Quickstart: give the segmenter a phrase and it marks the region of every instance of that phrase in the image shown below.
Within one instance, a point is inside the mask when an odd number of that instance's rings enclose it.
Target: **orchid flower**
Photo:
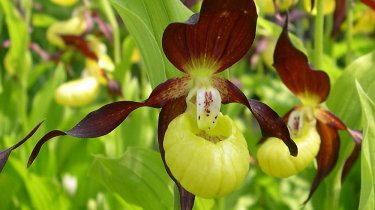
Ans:
[[[99,93],[99,85],[102,84],[108,87],[111,80],[111,73],[114,69],[114,65],[112,60],[107,54],[106,49],[106,45],[94,36],[88,35],[85,40],[83,38],[75,36],[64,36],[62,37],[65,43],[72,45],[78,43],[83,43],[77,46],[81,46],[80,51],[86,56],[85,63],[85,67],[80,78],[66,82],[60,85],[55,92],[55,100],[62,105],[72,107],[79,107],[84,106],[94,101]]]
[[[182,209],[191,209],[194,202],[195,195],[206,197],[221,197],[236,189],[241,183],[247,173],[250,162],[246,142],[242,134],[231,119],[220,112],[221,104],[236,103],[242,104],[249,109],[257,120],[265,137],[276,137],[287,146],[290,155],[297,156],[297,146],[290,137],[288,129],[282,119],[268,106],[256,100],[249,99],[231,82],[218,74],[231,66],[239,60],[247,53],[253,42],[255,35],[257,16],[256,8],[253,0],[204,0],[199,14],[195,14],[185,23],[173,23],[167,26],[163,34],[162,45],[165,55],[174,66],[184,74],[180,77],[169,79],[155,88],[144,102],[120,101],[108,104],[89,114],[75,126],[66,132],[58,130],[51,131],[41,138],[35,147],[29,159],[28,166],[32,164],[44,143],[54,137],[66,135],[81,138],[93,138],[106,135],[122,123],[131,112],[138,108],[146,106],[156,108],[161,108],[158,125],[158,140],[160,152],[167,172],[179,188],[180,196],[180,202]]]
[[[257,157],[260,168],[269,175],[282,178],[292,176],[303,170],[312,163],[316,157],[317,163],[317,173],[311,187],[307,202],[311,197],[320,183],[332,170],[336,164],[338,158],[340,142],[338,130],[348,131],[355,143],[355,147],[352,153],[345,163],[342,174],[342,180],[344,179],[359,153],[362,139],[362,133],[349,129],[340,119],[321,105],[327,99],[330,89],[330,84],[328,75],[324,71],[316,70],[309,66],[307,57],[300,51],[293,46],[289,38],[286,21],[284,28],[277,42],[274,54],[274,65],[282,80],[286,87],[299,98],[302,103],[292,108],[283,118],[289,129],[292,139],[296,142],[298,149],[298,157],[293,157],[286,153],[287,149],[284,145],[279,144],[277,138],[261,139],[261,144],[257,153]]]
[[[61,35],[76,35],[78,36],[83,34],[87,30],[89,26],[87,22],[84,17],[84,12],[81,10],[79,10],[74,13],[70,19],[62,21],[58,21],[54,23],[48,28],[46,36],[47,40],[52,44],[57,46],[60,48],[65,48],[66,46],[63,39],[62,39]]]

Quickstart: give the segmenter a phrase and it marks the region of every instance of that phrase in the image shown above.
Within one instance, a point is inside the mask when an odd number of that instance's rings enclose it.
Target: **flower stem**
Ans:
[[[324,202],[324,209],[326,210],[339,209],[339,204],[341,188],[341,170],[338,170],[338,172],[336,171],[333,178],[328,181],[325,186],[326,190],[326,198]]]
[[[345,36],[346,41],[347,45],[346,58],[345,57],[346,65],[348,65],[351,63],[352,59],[352,33],[353,17],[353,13],[351,10],[351,1],[346,1],[347,7],[346,5],[347,15],[346,20],[347,24],[347,28]]]
[[[219,198],[218,201],[218,210],[224,210],[225,208],[225,200],[224,199],[226,198]]]
[[[315,27],[314,36],[315,40],[314,45],[314,55],[313,59],[314,65],[316,68],[321,69],[322,67],[323,59],[323,55],[324,35],[324,16],[323,12],[324,8],[324,0],[317,0],[317,6],[316,4],[317,9],[317,13],[315,19]]]
[[[112,28],[113,38],[114,60],[117,65],[119,63],[121,58],[120,51],[121,44],[120,41],[120,34],[119,27],[117,22],[112,8],[110,4],[110,1],[106,0],[101,0],[100,3]]]
[[[176,210],[180,210],[180,199],[179,190],[176,184],[175,183],[173,190],[174,188],[174,208],[172,209]]]

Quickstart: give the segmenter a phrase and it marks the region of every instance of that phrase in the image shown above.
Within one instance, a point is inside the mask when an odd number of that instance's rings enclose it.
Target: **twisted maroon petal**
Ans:
[[[288,146],[290,154],[294,156],[298,155],[298,149],[294,141],[290,137],[289,131],[286,125],[283,120],[279,117],[277,113],[272,110],[271,108],[264,104],[259,101],[251,99],[249,101],[246,97],[234,84],[227,80],[219,77],[213,77],[214,85],[220,92],[223,104],[232,103],[239,103],[244,105],[252,112],[254,116],[257,120],[262,130],[263,137],[276,137],[282,140]]]
[[[340,144],[339,137],[337,130],[317,120],[317,128],[321,138],[320,150],[317,156],[317,173],[315,176],[314,180],[310,189],[310,192],[307,199],[306,199],[305,203],[307,203],[323,179],[331,172],[335,165],[337,161],[338,157]]]
[[[351,154],[345,162],[342,173],[342,179],[343,181],[350,170],[352,166],[357,159],[361,149],[361,146],[363,137],[361,132],[347,128],[347,126],[336,116],[332,113],[326,110],[322,109],[316,109],[315,112],[315,116],[318,120],[327,125],[337,130],[343,130],[348,132],[351,136],[353,141],[354,141],[355,145]]]
[[[200,14],[195,14],[185,23],[171,23],[164,31],[162,43],[164,52],[171,63],[181,71],[187,73],[192,70],[196,70],[205,68],[217,72],[221,72],[242,58],[249,49],[253,42],[255,35],[257,15],[255,5],[252,0],[204,0],[201,9]]]
[[[28,162],[28,166],[30,166],[38,154],[43,144],[54,137],[66,135],[81,138],[93,138],[105,135],[113,130],[124,121],[129,114],[134,110],[141,107],[146,106],[157,108],[160,108],[166,105],[171,101],[182,96],[188,95],[188,85],[190,78],[186,77],[180,77],[182,78],[170,79],[156,87],[147,100],[141,102],[125,101],[121,101],[108,104],[90,113],[82,120],[72,128],[66,132],[58,130],[51,131],[41,138],[33,150]]]
[[[43,122],[41,122],[36,126],[21,140],[17,143],[11,147],[7,149],[3,150],[0,151],[0,173],[1,173],[12,151],[20,146],[28,140],[38,129]]]

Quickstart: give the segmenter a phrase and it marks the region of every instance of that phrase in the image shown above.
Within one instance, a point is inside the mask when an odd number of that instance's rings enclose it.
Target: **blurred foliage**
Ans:
[[[158,83],[179,73],[163,54],[161,40],[164,29],[170,22],[183,22],[193,13],[178,0],[88,0],[80,1],[38,0],[2,0],[0,7],[0,149],[7,148],[19,140],[39,122],[45,120],[44,124],[31,140],[15,151],[0,176],[0,209],[173,209],[173,185],[162,164],[157,145],[157,110],[141,109],[136,111],[118,128],[107,136],[89,140],[61,137],[45,146],[33,167],[26,168],[27,159],[37,140],[48,131],[54,129],[68,129],[91,111],[113,100],[144,100]],[[324,202],[330,198],[330,189],[342,191],[338,209],[349,210],[358,208],[361,199],[360,209],[372,209],[374,205],[374,156],[373,145],[374,135],[375,65],[374,18],[374,11],[358,2],[354,7],[349,6],[347,13],[354,17],[343,24],[336,37],[330,37],[333,17],[333,12],[325,14],[324,49],[323,69],[330,75],[332,90],[326,105],[349,126],[364,131],[365,136],[361,164],[355,165],[343,185],[337,182],[345,158],[353,146],[347,135],[343,134],[339,163],[335,170],[319,188],[311,201],[302,207],[316,170],[313,165],[300,174],[286,179],[279,179],[267,176],[257,167],[255,159],[251,164],[249,174],[242,187],[227,197],[216,200],[197,198],[194,209],[234,209],[238,210],[253,209],[326,209]],[[261,100],[282,115],[298,102],[280,81],[272,66],[272,58],[275,42],[281,30],[279,16],[271,4],[263,4],[268,8],[260,8],[256,40],[250,53],[225,74],[243,90],[247,97]],[[79,32],[84,37],[93,36],[108,49],[105,54],[114,62],[114,71],[107,71],[100,67],[95,74],[104,75],[97,97],[87,105],[79,107],[64,107],[55,101],[55,91],[63,83],[85,77],[87,73],[87,56],[74,46],[58,47],[48,40],[48,29],[58,22],[69,20],[79,13],[95,22],[91,29]],[[306,12],[304,1],[290,1],[280,9],[290,8],[292,42],[311,57],[314,39],[313,33],[314,17]],[[223,106],[222,111],[234,118],[246,137],[251,155],[256,154],[257,142],[261,136],[259,128],[249,112],[239,105]],[[198,11],[200,3],[196,1],[191,10]],[[361,183],[366,188],[360,193]],[[116,90],[122,94],[113,94]]]

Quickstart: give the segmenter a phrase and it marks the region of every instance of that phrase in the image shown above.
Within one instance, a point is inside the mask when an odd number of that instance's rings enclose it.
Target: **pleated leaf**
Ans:
[[[375,51],[360,57],[347,67],[344,72],[336,81],[331,90],[329,97],[327,101],[327,105],[332,112],[336,115],[345,123],[347,127],[359,129],[361,128],[361,115],[360,102],[358,94],[356,88],[355,81],[356,79],[371,98],[375,98],[375,91],[368,91],[371,85],[375,85]]]
[[[94,161],[89,171],[89,175],[96,179],[112,192],[117,194],[126,202],[132,205],[138,206],[144,209],[165,210],[169,210],[173,204],[173,194],[171,188],[170,189],[171,182],[164,168],[163,163],[158,153],[149,149],[134,148],[130,148],[125,152],[124,156],[118,159],[113,159],[99,156],[95,157]]]
[[[364,138],[362,146],[361,161],[361,188],[359,209],[366,210],[370,210],[375,209],[375,153],[375,103],[366,94],[359,83],[357,81],[356,85],[360,99],[363,113],[362,116]]]
[[[111,2],[121,17],[125,25],[129,32],[134,38],[142,56],[142,60],[148,73],[152,86],[154,87],[164,81],[167,77],[176,76],[178,72],[168,60],[165,56],[162,49],[162,37],[164,30],[169,23],[174,22],[182,22],[188,19],[192,12],[184,6],[182,2],[178,0],[111,0]]]

